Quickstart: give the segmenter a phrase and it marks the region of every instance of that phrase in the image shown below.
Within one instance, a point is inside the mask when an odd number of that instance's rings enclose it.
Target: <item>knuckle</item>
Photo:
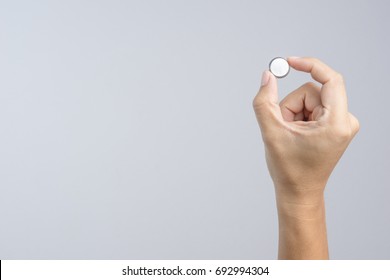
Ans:
[[[352,136],[352,130],[347,127],[343,126],[339,126],[334,129],[334,135],[339,142],[344,142],[350,140]]]
[[[353,134],[356,134],[360,129],[360,123],[359,121],[353,114],[349,113],[350,117],[350,124],[353,131]]]
[[[268,107],[270,106],[269,101],[263,98],[259,95],[258,95],[253,99],[252,104],[253,108],[257,111],[261,111],[263,108]]]
[[[344,83],[344,78],[342,74],[338,72],[335,72],[334,76],[334,80],[340,83]]]
[[[316,57],[311,57],[309,58],[313,64],[314,65],[317,67],[322,67],[324,65],[323,61],[319,59]]]
[[[353,131],[355,135],[358,131],[359,133],[360,127],[360,123],[356,117],[353,117],[354,124],[353,127]]]
[[[258,102],[259,104],[259,100],[260,98],[258,93],[253,99],[252,101],[252,105],[253,107],[257,106]]]
[[[264,103],[262,99],[259,95],[256,95],[253,100],[252,103],[253,108],[256,109],[257,109],[262,106],[263,102]]]
[[[310,87],[315,87],[315,83],[313,82],[307,82],[306,81],[305,86]]]
[[[356,128],[355,129],[357,133],[360,129],[360,123],[356,118]]]
[[[317,87],[315,83],[313,82],[309,82],[305,83],[302,87],[302,88],[315,89]]]

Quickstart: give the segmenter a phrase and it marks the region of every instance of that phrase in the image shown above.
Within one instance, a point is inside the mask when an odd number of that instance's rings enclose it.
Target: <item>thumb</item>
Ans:
[[[258,92],[253,101],[253,106],[258,122],[263,134],[268,130],[273,128],[278,123],[283,120],[280,108],[278,104],[278,100],[277,81],[274,75],[272,75],[269,71],[265,71],[262,77],[261,86]]]

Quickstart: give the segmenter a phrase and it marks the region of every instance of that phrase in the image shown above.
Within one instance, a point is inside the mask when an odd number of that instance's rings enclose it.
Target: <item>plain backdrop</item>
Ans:
[[[348,91],[350,111],[360,119],[361,129],[333,173],[326,190],[327,221],[330,255],[334,259],[390,259],[390,215],[389,48],[390,6],[387,1],[78,1],[0,1],[0,259],[273,259],[277,257],[277,220],[273,187],[265,162],[262,140],[252,107],[252,101],[259,87],[261,74],[274,56],[313,56],[319,58],[344,75]],[[279,80],[279,98],[311,79],[310,75],[293,71],[286,78]]]

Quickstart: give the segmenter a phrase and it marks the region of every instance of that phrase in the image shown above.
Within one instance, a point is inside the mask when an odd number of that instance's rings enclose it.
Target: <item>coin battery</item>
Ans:
[[[289,71],[290,71],[290,67],[286,59],[285,59],[281,57],[277,57],[273,59],[272,59],[269,65],[269,70],[274,76],[278,78],[282,78],[288,75]]]

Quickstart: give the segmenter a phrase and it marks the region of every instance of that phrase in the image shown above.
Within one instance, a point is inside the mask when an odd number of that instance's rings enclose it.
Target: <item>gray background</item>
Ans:
[[[389,148],[389,29],[388,4],[384,1],[58,1],[13,1],[0,1],[0,213],[0,259],[272,259],[277,257],[277,220],[273,187],[266,167],[260,134],[252,108],[252,100],[259,87],[261,73],[274,56],[317,56],[345,76],[347,84],[350,110],[361,120],[361,130],[339,163],[327,186],[327,217],[331,259],[390,259]],[[280,98],[310,79],[309,75],[293,71],[280,82]]]

